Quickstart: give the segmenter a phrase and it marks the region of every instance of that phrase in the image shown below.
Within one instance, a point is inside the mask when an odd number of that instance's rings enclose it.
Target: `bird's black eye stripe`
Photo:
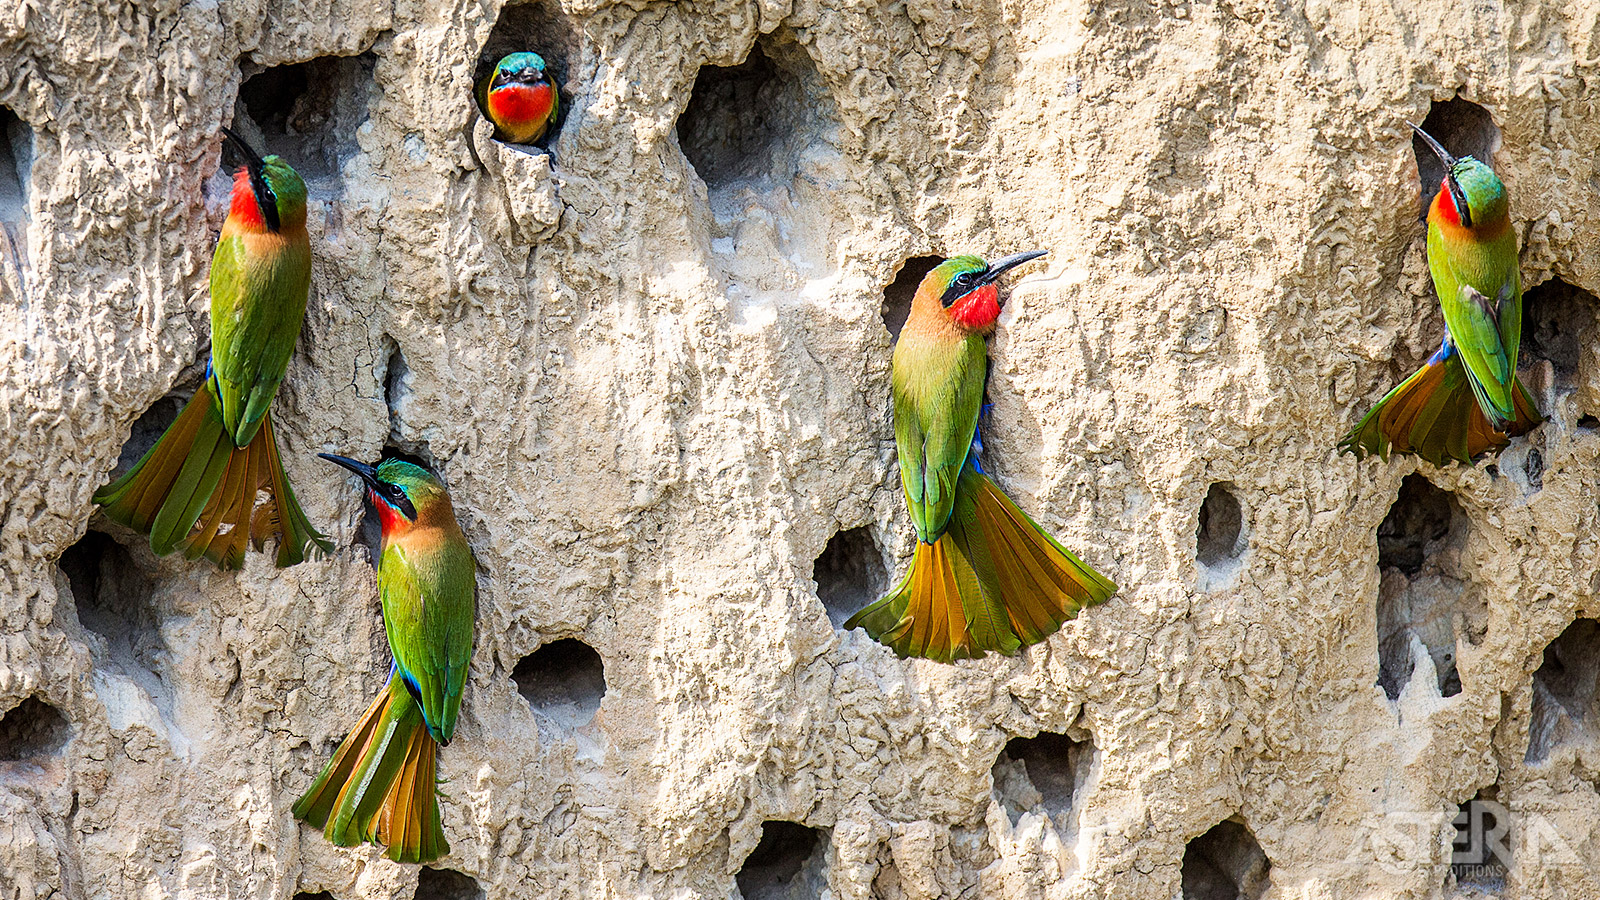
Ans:
[[[978,274],[971,272],[962,272],[953,278],[941,298],[941,303],[944,307],[948,307],[958,299],[971,291],[978,284]]]

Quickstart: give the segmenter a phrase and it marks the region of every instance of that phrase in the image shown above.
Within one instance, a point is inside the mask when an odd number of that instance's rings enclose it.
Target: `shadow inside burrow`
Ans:
[[[1463,638],[1474,647],[1485,638],[1488,620],[1487,596],[1462,565],[1473,526],[1453,493],[1441,490],[1420,473],[1412,473],[1403,480],[1395,502],[1377,530],[1380,583],[1376,619],[1379,666],[1378,682],[1390,700],[1397,700],[1413,673],[1419,644],[1431,659],[1441,697],[1459,694],[1463,686],[1457,664],[1458,639]]]
[[[756,846],[745,859],[734,879],[744,900],[807,900],[822,896],[827,886],[826,853],[829,842],[826,832],[789,821],[770,820],[762,823],[762,834]]]
[[[356,133],[368,119],[373,103],[381,97],[374,75],[378,58],[371,51],[357,55],[320,57],[304,62],[265,68],[246,61],[240,65],[243,78],[233,119],[233,128],[262,155],[279,155],[292,166],[304,181],[311,199],[334,199],[343,192],[343,165],[361,152]],[[223,170],[230,175],[244,160],[235,160]]]
[[[518,691],[538,715],[569,731],[584,727],[595,720],[607,691],[604,661],[595,649],[577,638],[565,638],[546,643],[517,662],[510,676]]]
[[[1181,872],[1181,895],[1184,900],[1258,900],[1266,895],[1271,886],[1270,861],[1246,825],[1237,819],[1227,819],[1187,844],[1183,858]]]
[[[0,106],[0,224],[22,228],[26,223],[34,148],[34,137],[32,129],[8,107]]]
[[[884,555],[870,527],[864,526],[835,533],[829,540],[822,553],[814,562],[812,578],[814,589],[834,628],[840,628],[850,616],[883,596],[888,590],[890,577]]]
[[[991,771],[996,797],[1014,828],[1018,826],[1024,814],[1033,811],[1045,814],[1064,842],[1070,842],[1077,829],[1076,809],[1091,777],[1096,751],[1092,740],[1075,740],[1064,734],[1042,732],[1031,738],[1018,737],[1011,739],[997,757]]]
[[[1530,764],[1541,763],[1561,746],[1588,747],[1600,752],[1600,620],[1585,618],[1576,620],[1544,648],[1540,667],[1533,673],[1528,747],[1523,761]]]
[[[891,344],[897,341],[910,312],[916,291],[927,274],[943,261],[942,257],[931,255],[910,258],[903,262],[889,285],[885,286],[880,311],[880,315],[886,329],[890,333]]]

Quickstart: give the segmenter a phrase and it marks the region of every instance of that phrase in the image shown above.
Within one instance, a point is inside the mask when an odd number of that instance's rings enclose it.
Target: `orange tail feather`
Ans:
[[[123,476],[94,494],[110,518],[151,537],[152,549],[162,556],[180,548],[190,560],[204,555],[226,570],[240,567],[248,542],[259,548],[271,537],[279,538],[278,566],[302,562],[310,545],[331,552],[331,543],[309,525],[283,472],[272,431],[270,412],[247,448],[233,448],[208,387],[199,389],[154,447]],[[259,494],[265,489],[265,502],[258,505]]]

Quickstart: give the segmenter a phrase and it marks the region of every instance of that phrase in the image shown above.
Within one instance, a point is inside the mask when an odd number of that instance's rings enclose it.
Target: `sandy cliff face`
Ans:
[[[1169,897],[1220,889],[1278,897],[1600,896],[1600,578],[1598,289],[1600,17],[1589,5],[993,2],[568,4],[302,2],[117,4],[40,0],[0,13],[0,532],[0,881],[5,897],[526,897]],[[840,622],[905,564],[912,536],[892,469],[887,324],[929,254],[1052,251],[1013,293],[994,343],[989,466],[1021,505],[1124,590],[1024,655],[947,665],[903,661]],[[216,127],[230,121],[294,163],[310,182],[315,279],[305,330],[276,407],[287,466],[308,513],[339,545],[336,555],[279,572],[257,553],[239,574],[163,558],[92,512],[90,493],[152,440],[198,383],[208,344],[206,272],[225,204]],[[440,755],[451,853],[434,872],[331,846],[288,811],[383,679],[387,662],[359,497],[319,450],[373,459],[387,446],[424,458],[444,474],[480,565],[477,647],[457,739]],[[1416,158],[1406,129],[1435,102],[1439,135],[1457,152],[1490,152],[1511,193],[1529,296],[1525,375],[1551,421],[1476,470],[1337,457],[1333,442],[1437,343],[1442,327],[1423,264]],[[528,45],[545,53],[563,79],[569,112],[548,157],[494,144],[468,98],[482,61]],[[1511,811],[1509,871],[1450,869],[1451,818],[1475,796]]]

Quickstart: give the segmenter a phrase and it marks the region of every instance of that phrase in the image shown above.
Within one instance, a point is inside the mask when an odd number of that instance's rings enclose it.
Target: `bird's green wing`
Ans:
[[[1492,273],[1492,278],[1479,278],[1475,285],[1455,263],[1451,252],[1430,253],[1430,263],[1448,330],[1469,374],[1473,392],[1486,416],[1499,428],[1515,417],[1512,395],[1521,318],[1520,287],[1515,264],[1506,272]],[[1492,289],[1486,292],[1483,283],[1493,280]]]
[[[907,502],[921,541],[934,542],[946,529],[955,503],[956,486],[975,434],[986,374],[986,351],[982,338],[973,334],[951,348],[941,348],[896,359],[895,398],[896,441]]]
[[[211,277],[212,362],[215,387],[223,420],[238,447],[247,445],[256,432],[284,376],[302,325],[310,284],[310,246],[287,241],[276,253],[247,255],[243,236],[233,235],[219,242],[213,262]]]
[[[442,744],[450,740],[461,701],[471,650],[475,574],[467,547],[442,540],[435,547],[420,551],[396,542],[384,550],[379,576],[386,632],[397,666],[416,691],[429,729]]]
[[[241,271],[244,261],[243,240],[237,234],[220,240],[215,250],[210,273],[210,311],[212,330],[212,344],[211,357],[213,376],[211,383],[217,400],[217,408],[229,436],[236,436],[246,403],[248,382],[242,376],[248,366],[241,358],[239,337],[242,325],[241,296]]]

